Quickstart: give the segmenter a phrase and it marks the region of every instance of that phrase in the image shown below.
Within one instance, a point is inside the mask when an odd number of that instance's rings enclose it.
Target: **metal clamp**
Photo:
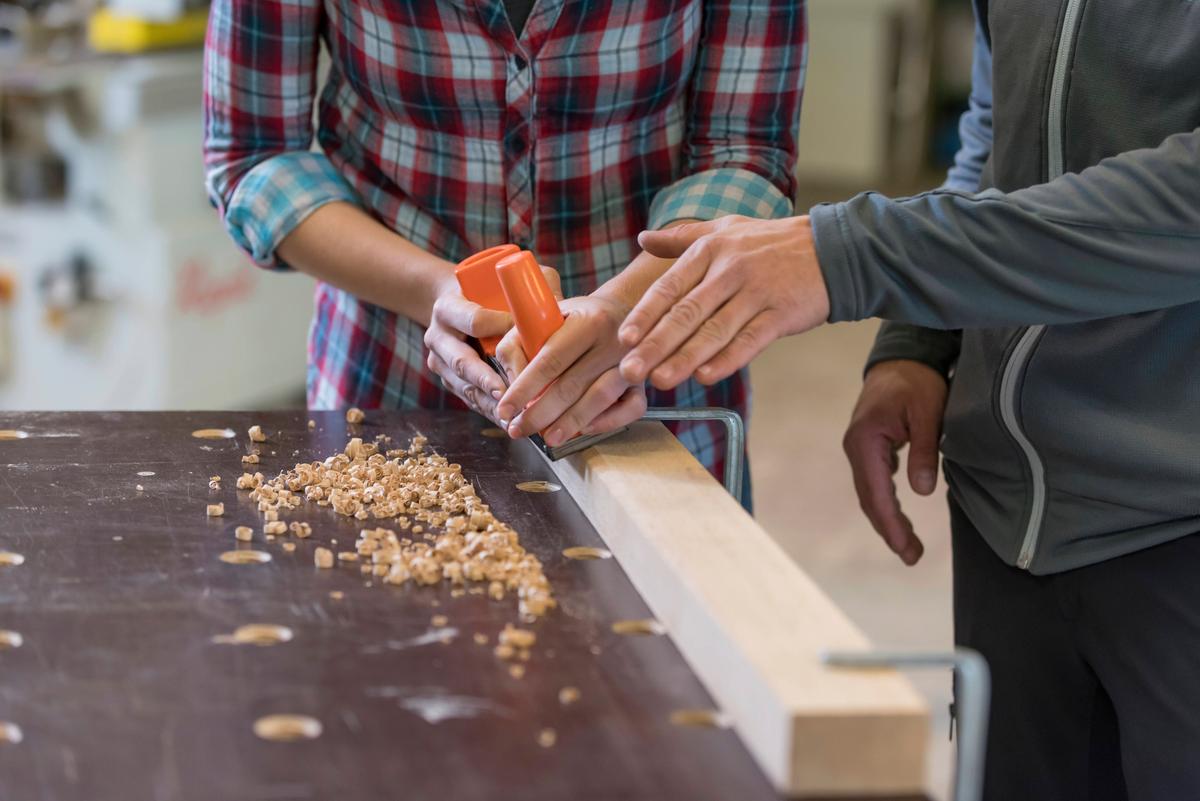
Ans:
[[[743,482],[743,467],[746,439],[744,422],[738,413],[732,410],[716,407],[701,407],[697,408],[649,408],[642,419],[671,422],[686,421],[719,421],[726,427],[726,452],[724,466],[724,487],[737,501],[741,502]]]
[[[958,743],[953,796],[954,801],[981,801],[987,744],[987,733],[990,710],[991,680],[989,667],[982,655],[971,649],[959,648],[950,653],[850,652],[835,652],[822,655],[823,662],[831,667],[847,669],[863,669],[896,668],[900,669],[953,668],[955,680],[956,716],[958,723]]]

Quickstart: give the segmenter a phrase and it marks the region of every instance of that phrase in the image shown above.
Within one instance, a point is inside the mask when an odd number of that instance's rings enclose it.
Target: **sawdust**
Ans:
[[[571,686],[566,686],[561,688],[558,694],[558,699],[561,706],[568,706],[578,702],[581,696],[581,692],[577,687]]]
[[[23,733],[20,727],[14,723],[4,721],[0,721],[0,745],[12,745],[19,744],[23,739]]]
[[[23,637],[19,632],[8,630],[0,630],[0,651],[18,648],[23,645]]]
[[[391,528],[363,528],[353,551],[343,551],[335,556],[338,562],[370,561],[365,570],[382,578],[384,583],[395,586],[411,583],[426,586],[447,582],[457,586],[486,583],[488,595],[498,601],[515,591],[520,615],[528,620],[543,616],[556,605],[540,561],[521,546],[517,532],[494,516],[462,474],[462,467],[426,450],[427,439],[416,435],[407,448],[380,452],[380,445],[352,437],[342,452],[319,462],[301,463],[269,480],[260,473],[242,475],[237,482],[262,513],[294,510],[306,503],[330,508],[337,514],[361,520],[391,521]],[[318,567],[333,566],[333,553],[320,547],[313,556]]]

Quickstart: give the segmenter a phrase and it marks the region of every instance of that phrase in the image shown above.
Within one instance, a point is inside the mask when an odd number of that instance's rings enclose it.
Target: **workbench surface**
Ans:
[[[609,627],[616,620],[650,616],[616,560],[574,561],[561,556],[565,546],[604,545],[566,492],[535,494],[515,490],[517,481],[555,478],[531,444],[484,436],[482,419],[459,413],[368,413],[365,424],[350,427],[340,413],[0,413],[0,428],[27,432],[24,439],[0,440],[0,550],[23,554],[24,564],[0,568],[0,629],[20,632],[24,645],[0,651],[0,720],[20,725],[24,741],[0,746],[0,798],[4,801],[247,801],[407,799],[772,799],[777,797],[731,729],[677,727],[668,721],[673,709],[711,707],[713,703],[667,636],[617,636]],[[269,433],[258,469],[267,475],[341,451],[349,436],[390,435],[399,447],[417,432],[429,437],[429,447],[458,463],[497,516],[520,532],[522,544],[542,560],[560,606],[532,627],[539,636],[524,678],[513,678],[491,652],[500,628],[516,620],[515,597],[498,602],[481,595],[451,596],[449,587],[386,586],[350,565],[318,571],[312,551],[336,538],[336,550],[351,550],[359,529],[389,522],[359,522],[308,503],[280,518],[312,523],[312,538],[263,541],[261,516],[235,484],[253,423]],[[256,718],[275,713],[305,714],[321,720],[324,733],[315,740],[282,743],[260,740],[251,729]],[[278,623],[294,630],[293,641],[269,647],[217,644],[211,639],[247,623]],[[235,548],[234,525],[253,526],[256,547],[274,556],[268,564],[234,565],[219,561],[218,554]],[[230,427],[234,439],[196,440],[195,429]],[[444,644],[430,622],[441,613],[456,636]],[[557,693],[567,684],[580,688],[580,701],[563,707]],[[538,734],[548,727],[558,735],[552,748],[539,745]],[[224,517],[206,518],[205,505],[224,501]],[[210,475],[222,476],[221,490],[207,488]],[[477,631],[489,635],[487,647],[472,641]]]

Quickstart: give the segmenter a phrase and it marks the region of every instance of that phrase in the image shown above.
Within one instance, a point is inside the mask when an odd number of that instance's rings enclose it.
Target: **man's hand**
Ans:
[[[624,380],[616,367],[625,350],[615,333],[628,308],[614,300],[594,294],[565,301],[560,305],[566,317],[563,325],[546,343],[534,359],[527,364],[514,333],[509,334],[496,350],[511,379],[511,385],[500,401],[497,411],[501,418],[510,421],[508,428],[511,437],[523,437],[546,429],[545,440],[549,446],[557,446],[579,433],[597,433],[618,428],[641,417],[646,410],[646,396],[640,381],[634,384]]]
[[[908,443],[907,473],[910,485],[917,494],[930,495],[936,487],[942,420],[947,398],[947,382],[939,373],[922,363],[905,360],[880,362],[869,370],[844,440],[844,449],[850,463],[861,508],[876,531],[905,564],[914,565],[925,551],[909,519],[901,510],[893,477],[899,467],[898,450]]]
[[[621,373],[631,385],[648,379],[659,389],[670,389],[693,375],[701,383],[712,384],[729,376],[748,363],[776,338],[806,331],[828,320],[829,298],[817,260],[808,216],[765,221],[732,216],[713,221],[642,233],[638,241],[646,251],[658,257],[676,258],[676,263],[659,278],[631,312],[620,329],[620,340],[633,350],[621,361]]]

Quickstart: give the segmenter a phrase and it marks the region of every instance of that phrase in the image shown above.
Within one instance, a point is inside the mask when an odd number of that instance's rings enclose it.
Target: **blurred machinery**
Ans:
[[[931,0],[808,0],[810,51],[800,133],[798,175],[803,184],[817,183],[858,188],[913,181],[926,169],[928,116],[933,48]]]
[[[298,398],[303,387],[305,334],[311,311],[311,281],[299,276],[267,275],[252,266],[228,239],[204,193],[201,154],[201,48],[203,5],[190,0],[121,0],[104,8],[95,2],[0,1],[0,408],[216,408],[264,406]]]

